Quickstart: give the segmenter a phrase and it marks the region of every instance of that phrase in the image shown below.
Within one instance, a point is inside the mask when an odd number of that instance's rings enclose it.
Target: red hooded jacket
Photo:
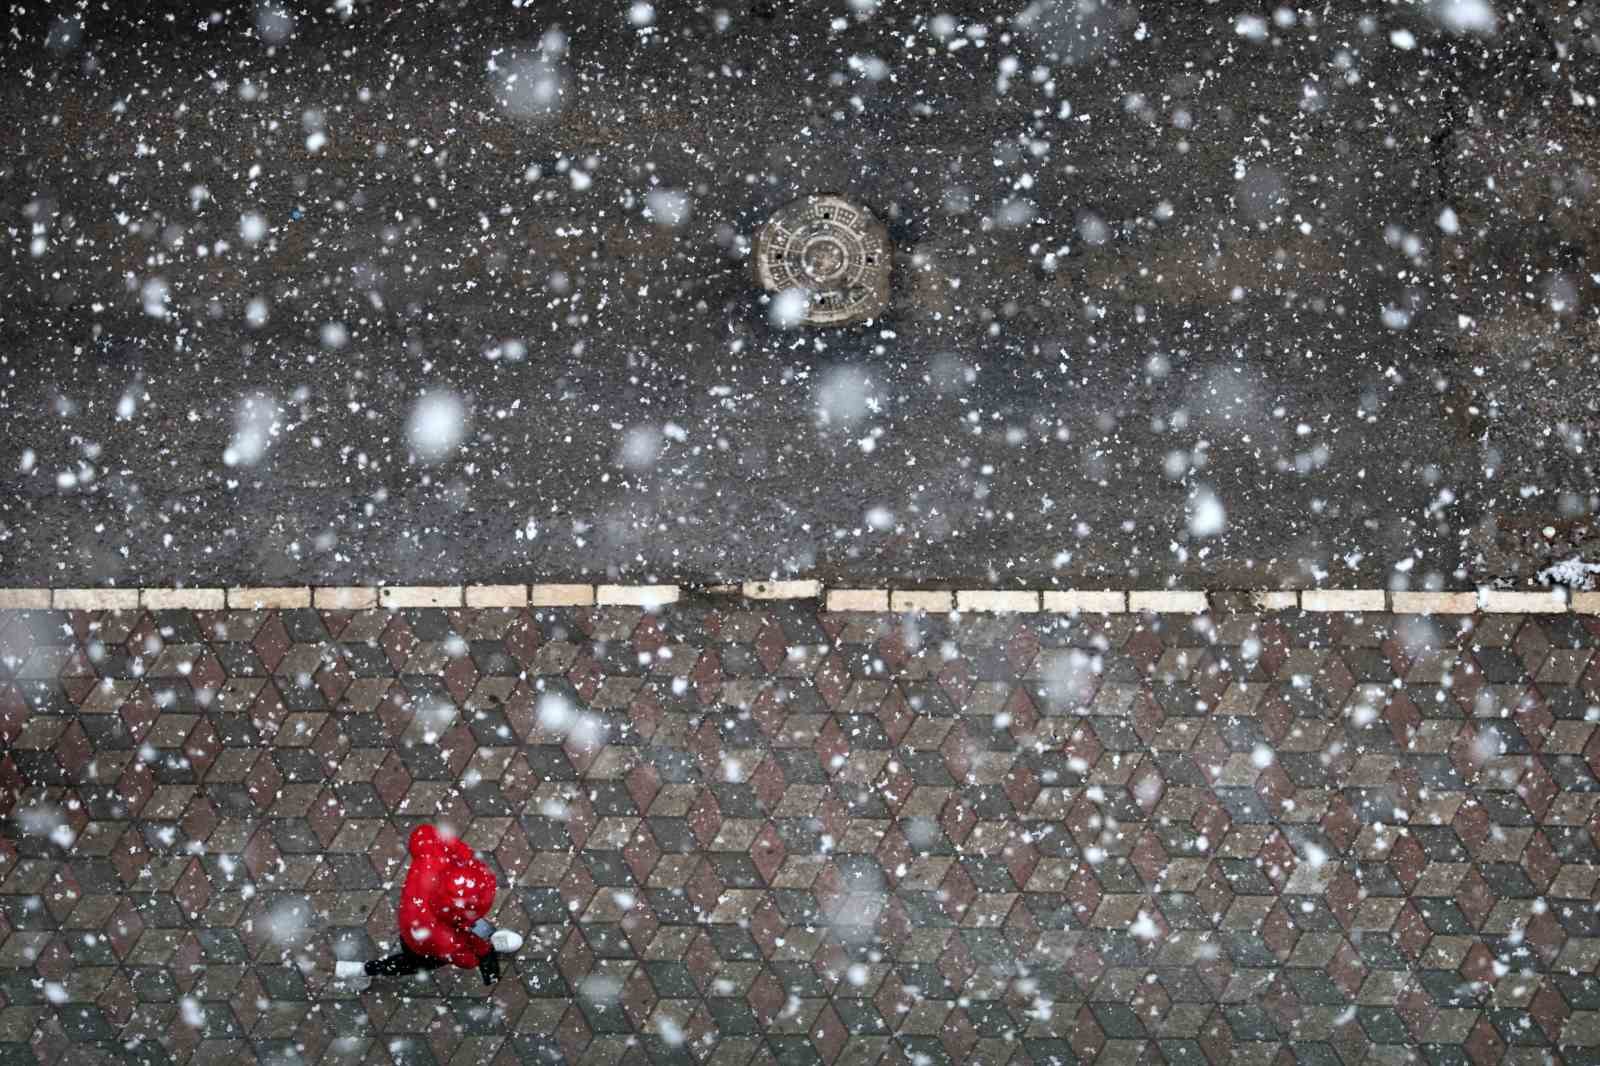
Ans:
[[[400,935],[405,946],[418,954],[449,961],[462,968],[474,968],[491,950],[490,942],[470,932],[471,927],[491,909],[498,885],[492,871],[458,837],[441,835],[434,826],[425,824],[414,830],[407,844],[412,860],[403,888],[398,914]]]

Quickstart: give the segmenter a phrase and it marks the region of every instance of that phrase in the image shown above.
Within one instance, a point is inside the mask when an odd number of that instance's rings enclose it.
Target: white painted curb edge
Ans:
[[[820,600],[831,613],[930,613],[1158,614],[1193,615],[1219,610],[1258,612],[1297,610],[1314,613],[1385,613],[1431,615],[1514,614],[1600,614],[1600,592],[1528,590],[1391,591],[1380,589],[1240,590],[994,589],[826,588],[816,580],[754,581],[699,590],[715,598],[747,601]],[[338,610],[426,608],[631,607],[654,609],[678,602],[694,590],[671,584],[495,584],[491,585],[189,588],[0,588],[0,610],[253,610],[312,608]]]

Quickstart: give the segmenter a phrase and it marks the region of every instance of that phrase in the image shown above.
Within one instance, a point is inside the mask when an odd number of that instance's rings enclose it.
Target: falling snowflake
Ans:
[[[1202,486],[1195,493],[1190,505],[1188,528],[1191,535],[1199,537],[1209,537],[1218,535],[1224,530],[1226,522],[1225,509],[1219,497],[1209,488]]]
[[[810,305],[810,296],[803,289],[791,288],[778,293],[772,298],[769,313],[769,319],[774,326],[781,329],[788,329],[800,325],[804,321]]]
[[[413,407],[407,429],[411,449],[426,463],[435,463],[449,457],[461,443],[466,433],[469,416],[467,406],[461,397],[452,392],[433,390],[424,393]]]

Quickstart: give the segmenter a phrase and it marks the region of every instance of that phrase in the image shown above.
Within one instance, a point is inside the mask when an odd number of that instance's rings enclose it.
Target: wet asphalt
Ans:
[[[835,582],[1158,587],[1461,585],[1530,573],[1495,525],[1566,529],[1595,511],[1597,257],[1596,8],[1497,4],[1493,35],[1453,34],[1422,11],[1292,9],[1222,4],[949,4],[839,3],[364,4],[282,18],[272,8],[134,5],[64,19],[29,11],[0,49],[0,218],[0,585],[433,582],[606,578],[700,582],[794,574]],[[780,329],[751,280],[747,243],[767,213],[812,190],[850,195],[886,221],[897,250],[891,309],[869,325],[823,331]],[[468,414],[458,446],[430,459],[407,432],[419,397],[454,395]],[[675,225],[648,204],[687,204]]]

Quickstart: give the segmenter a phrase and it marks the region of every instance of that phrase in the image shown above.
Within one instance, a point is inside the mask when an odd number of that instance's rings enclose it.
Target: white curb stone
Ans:
[[[1042,593],[1043,610],[1052,613],[1085,613],[1118,614],[1127,613],[1127,593],[1120,591],[1077,590],[1047,590]]]
[[[890,603],[892,612],[901,613],[923,611],[931,613],[947,613],[954,609],[954,594],[948,591],[914,590],[891,590]]]
[[[1209,605],[1205,592],[1178,590],[1162,590],[1158,591],[1129,591],[1129,610],[1133,612],[1198,614],[1207,612]]]
[[[629,606],[647,608],[659,607],[679,602],[681,591],[678,585],[599,585],[595,591],[595,604],[602,606]]]
[[[384,586],[379,589],[380,605],[386,608],[451,608],[463,606],[463,591],[461,586]]]
[[[225,594],[223,588],[141,589],[141,606],[149,610],[179,610],[183,609],[215,611],[225,609]]]
[[[137,610],[139,606],[139,589],[119,589],[71,588],[51,590],[52,605],[55,609],[92,611],[109,610]]]
[[[1387,608],[1385,592],[1381,589],[1306,589],[1300,593],[1300,604],[1303,610],[1310,612],[1344,612],[1353,613],[1370,612],[1383,613]]]
[[[526,585],[475,585],[466,587],[464,591],[466,606],[470,608],[521,608],[528,604],[528,590]]]
[[[828,589],[826,593],[826,609],[831,612],[865,612],[880,613],[889,611],[890,597],[888,590],[882,589]]]
[[[536,584],[529,587],[528,602],[530,606],[541,607],[582,607],[593,606],[595,602],[595,586],[586,584]]]
[[[319,609],[344,610],[357,610],[375,608],[378,602],[378,594],[376,587],[319,587],[313,589],[313,605]]]
[[[228,607],[237,610],[281,610],[310,608],[312,604],[312,593],[310,587],[242,587],[228,589],[226,595]]]
[[[785,581],[747,581],[742,584],[742,593],[745,598],[757,600],[782,600],[813,599],[821,597],[821,582],[814,580],[787,580]]]
[[[1474,614],[1477,609],[1477,593],[1467,592],[1396,591],[1390,594],[1393,613],[1430,615],[1435,614]]]
[[[1550,614],[1566,613],[1568,609],[1566,588],[1554,588],[1543,591],[1521,591],[1486,589],[1479,589],[1478,603],[1481,610],[1487,613]]]
[[[1243,601],[1260,611],[1285,611],[1459,615],[1477,613],[1556,614],[1565,613],[1600,614],[1600,591],[1480,589],[1476,591],[1386,591],[1377,589],[1245,590],[1139,590],[1051,589],[1047,590],[985,589],[937,590],[824,588],[820,580],[749,581],[712,590],[753,601],[822,599],[826,611],[838,613],[970,612],[987,613],[1205,613],[1213,598],[1230,610]],[[50,609],[75,610],[246,610],[412,608],[490,608],[620,606],[657,608],[681,601],[683,591],[679,585],[502,584],[461,586],[162,588],[0,588],[0,610]]]
[[[1036,613],[1040,611],[1040,594],[1035,591],[1007,590],[956,590],[956,609],[966,612],[1001,613]]]

